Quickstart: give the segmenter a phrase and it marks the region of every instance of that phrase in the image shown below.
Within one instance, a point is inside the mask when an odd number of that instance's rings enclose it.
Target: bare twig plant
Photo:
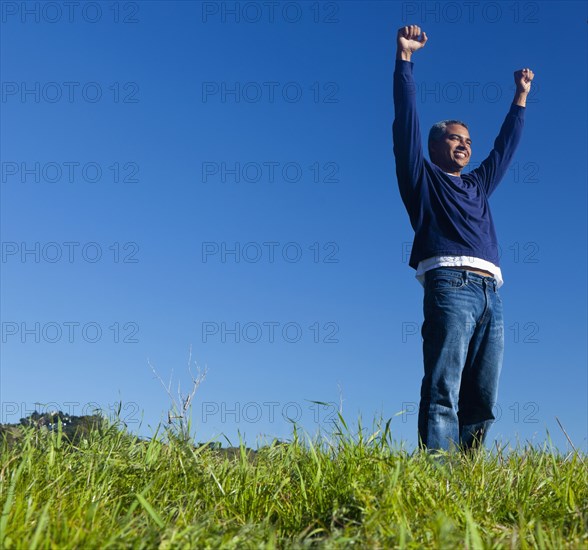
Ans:
[[[192,346],[189,347],[188,370],[191,380],[191,389],[187,394],[182,394],[179,380],[176,395],[172,392],[173,369],[167,386],[148,359],[148,363],[151,369],[165,390],[171,401],[171,407],[168,411],[168,428],[171,429],[172,433],[184,441],[188,441],[192,439],[191,430],[191,415],[192,403],[197,390],[206,377],[207,371],[206,365],[203,370],[195,363],[197,371],[196,377],[192,372],[191,366],[192,352]]]

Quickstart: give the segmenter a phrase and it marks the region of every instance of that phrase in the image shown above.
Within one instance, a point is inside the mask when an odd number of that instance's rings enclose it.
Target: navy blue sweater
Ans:
[[[395,117],[393,125],[393,137],[397,176],[401,197],[408,213],[415,235],[409,265],[416,269],[420,261],[433,256],[468,256],[484,259],[499,267],[499,250],[488,199],[506,173],[520,139],[524,121],[525,108],[512,104],[494,144],[494,148],[480,166],[461,177],[448,175],[436,165],[424,158],[416,109],[416,89],[412,74],[413,63],[397,59],[394,75],[394,95]]]

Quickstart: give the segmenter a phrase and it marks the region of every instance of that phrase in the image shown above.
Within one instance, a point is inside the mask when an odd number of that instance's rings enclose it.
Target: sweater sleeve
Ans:
[[[512,104],[498,135],[494,143],[494,147],[486,159],[481,163],[479,167],[469,173],[477,179],[484,189],[488,197],[492,194],[508,170],[521,137],[524,123],[524,116],[525,108]]]
[[[421,140],[420,128],[416,110],[416,88],[412,73],[413,63],[401,60],[396,60],[393,89],[394,99],[395,117],[392,128],[393,132],[393,149],[395,158],[397,179],[402,199],[410,214],[412,209],[410,205],[414,198],[414,192],[422,175],[424,161]]]

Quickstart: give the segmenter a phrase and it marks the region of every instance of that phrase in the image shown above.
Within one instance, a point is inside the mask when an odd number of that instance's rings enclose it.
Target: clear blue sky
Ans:
[[[558,417],[576,446],[587,450],[587,382],[586,4],[582,2],[286,2],[271,8],[264,2],[148,2],[65,3],[3,2],[1,36],[2,271],[1,302],[2,330],[1,387],[2,422],[16,422],[35,408],[56,408],[82,415],[97,407],[109,412],[119,400],[130,427],[148,435],[165,415],[170,401],[149,368],[149,361],[164,378],[188,384],[187,356],[209,371],[195,398],[193,421],[198,441],[242,435],[248,444],[291,435],[290,416],[310,433],[325,427],[341,401],[347,422],[392,417],[393,437],[412,448],[416,442],[416,415],[422,371],[421,345],[422,289],[407,262],[412,231],[398,192],[392,150],[392,79],[397,28],[418,23],[429,35],[428,45],[414,56],[422,128],[447,117],[467,120],[473,140],[473,161],[480,162],[489,151],[514,94],[513,71],[528,66],[536,73],[523,136],[512,167],[491,200],[501,251],[506,330],[506,348],[495,424],[489,441],[542,443],[548,433],[561,449],[567,448]]]

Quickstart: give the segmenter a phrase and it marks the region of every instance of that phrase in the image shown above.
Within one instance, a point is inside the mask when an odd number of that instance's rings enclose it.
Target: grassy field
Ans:
[[[311,439],[294,431],[290,442],[273,444],[253,451],[242,447],[223,451],[212,446],[195,447],[168,433],[145,442],[108,422],[70,443],[59,424],[57,431],[24,427],[14,439],[2,443],[0,481],[0,549],[69,548],[428,548],[531,548],[576,549],[588,548],[588,479],[587,456],[576,453],[565,455],[546,449],[523,448],[513,451],[480,451],[470,455],[452,454],[436,459],[422,452],[407,452],[392,445],[389,425],[374,428],[370,436],[361,435],[366,430],[349,429],[342,419],[330,435]]]

